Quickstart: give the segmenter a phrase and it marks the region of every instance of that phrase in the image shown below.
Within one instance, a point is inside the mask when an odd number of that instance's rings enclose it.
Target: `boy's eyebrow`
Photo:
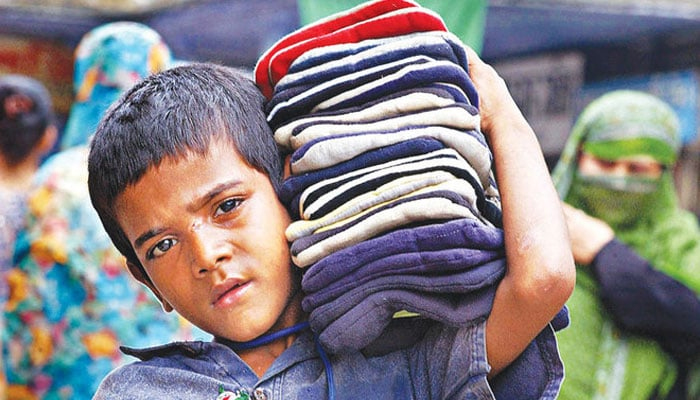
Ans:
[[[164,229],[160,228],[156,228],[158,229],[153,229],[146,232],[141,235],[134,241],[134,245],[135,249],[138,249],[142,247],[145,242],[164,231]]]
[[[199,196],[190,204],[186,208],[187,210],[192,212],[200,209],[201,207],[209,202],[221,193],[225,191],[240,185],[242,182],[236,179],[231,180],[217,184],[201,196]]]

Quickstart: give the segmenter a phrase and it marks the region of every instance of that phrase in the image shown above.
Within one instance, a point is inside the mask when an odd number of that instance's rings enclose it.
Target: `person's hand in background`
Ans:
[[[601,220],[587,214],[581,210],[562,202],[564,214],[568,229],[570,243],[575,262],[579,264],[586,265],[590,264],[603,247],[614,238],[614,233],[611,227]]]

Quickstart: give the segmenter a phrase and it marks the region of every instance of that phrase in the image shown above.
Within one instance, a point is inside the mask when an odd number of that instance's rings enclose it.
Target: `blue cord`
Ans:
[[[250,341],[244,342],[234,342],[223,339],[229,347],[235,351],[251,349],[257,347],[270,343],[278,339],[309,328],[309,322],[306,321],[267,335],[262,336]],[[332,366],[329,359],[320,342],[318,336],[314,334],[316,348],[324,365],[328,387],[328,396],[329,400],[335,400],[335,392]]]
[[[270,343],[281,338],[306,329],[310,327],[308,322],[303,322],[273,333],[259,337],[253,340],[245,342],[235,342],[227,341],[230,348],[231,348],[235,351],[251,349],[257,347]]]
[[[323,348],[317,335],[314,335],[317,350],[324,365],[325,369],[328,387],[328,396],[329,400],[334,400],[335,398],[334,382],[332,366]]]

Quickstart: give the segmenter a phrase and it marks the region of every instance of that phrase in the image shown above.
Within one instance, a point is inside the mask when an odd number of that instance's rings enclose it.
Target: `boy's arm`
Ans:
[[[486,348],[492,376],[500,372],[518,356],[563,306],[573,290],[575,279],[575,270],[562,209],[535,135],[510,95],[505,83],[492,67],[481,61],[473,51],[468,48],[469,72],[480,96],[480,112],[482,120],[482,130],[488,139],[494,155],[496,175],[501,196],[507,264],[507,271],[497,290],[492,309],[486,324]]]

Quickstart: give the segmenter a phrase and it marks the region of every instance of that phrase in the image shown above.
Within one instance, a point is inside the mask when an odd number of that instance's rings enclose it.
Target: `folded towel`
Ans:
[[[437,60],[428,60],[424,58],[413,58],[402,64],[388,66],[390,72],[395,67],[404,66],[395,72],[370,80],[363,84],[358,84],[346,77],[328,83],[320,84],[317,88],[297,94],[291,97],[286,96],[268,104],[266,110],[268,122],[274,130],[292,120],[300,113],[312,113],[349,108],[371,102],[390,94],[439,82],[455,85],[465,93],[474,107],[478,107],[478,96],[475,88],[466,71],[458,65],[449,61]],[[373,74],[378,71],[374,70],[368,73]]]
[[[416,32],[441,30],[448,31],[440,16],[428,9],[417,7],[410,7],[391,11],[323,35],[317,36],[303,41],[297,42],[272,53],[269,59],[268,70],[269,83],[273,86],[287,73],[289,67],[295,59],[308,50],[325,46],[342,43],[351,43],[369,39],[403,35]]]
[[[330,137],[314,139],[303,145],[293,153],[290,162],[290,167],[293,174],[300,174],[329,167],[354,158],[368,151],[395,144],[400,142],[423,137],[433,138],[455,150],[465,159],[476,172],[482,187],[486,187],[492,185],[491,173],[492,155],[485,146],[485,141],[482,134],[475,130],[462,131],[438,126],[418,126],[392,131],[385,131],[366,133],[357,133],[337,135]]]
[[[291,242],[305,236],[310,235],[317,230],[357,216],[361,213],[378,205],[418,192],[430,190],[450,190],[461,195],[468,203],[475,203],[476,195],[472,186],[466,181],[457,178],[448,172],[440,171],[432,171],[424,173],[402,176],[366,193],[361,194],[353,198],[319,218],[306,220],[296,220],[289,225],[285,232],[287,240]],[[475,205],[471,208],[476,209]]]
[[[437,251],[428,251],[416,253],[403,253],[376,260],[358,269],[329,281],[304,281],[304,287],[307,294],[304,299],[303,306],[305,310],[312,310],[336,299],[353,289],[377,282],[381,279],[387,284],[394,280],[401,283],[406,277],[421,276],[427,278],[435,278],[435,292],[440,292],[444,289],[436,289],[451,279],[461,276],[456,274],[477,269],[484,265],[487,271],[495,265],[490,262],[505,258],[502,250],[488,250],[465,248],[454,248]],[[454,279],[454,283],[462,285],[466,282],[482,282],[484,276],[490,276],[492,272],[481,271],[472,275],[463,275],[464,280]],[[308,288],[313,285],[319,289],[314,292]],[[462,286],[454,290],[458,293],[462,290]]]
[[[444,148],[425,154],[390,161],[385,163],[363,168],[319,182],[303,190],[301,195],[292,199],[291,207],[298,208],[302,219],[310,220],[322,217],[351,199],[365,193],[375,190],[381,186],[404,176],[422,174],[430,172],[445,171],[458,178],[463,179],[471,185],[477,208],[480,201],[484,201],[483,189],[479,186],[475,171],[460,155],[450,148]]]
[[[266,97],[270,98],[274,84],[269,75],[269,66],[271,57],[280,50],[293,44],[320,36],[357,23],[398,9],[410,7],[418,7],[419,5],[413,1],[407,0],[392,0],[391,2],[379,0],[365,3],[344,12],[338,13],[298,29],[279,40],[261,55],[254,69],[255,79]]]
[[[312,114],[302,114],[282,125],[275,130],[274,135],[276,143],[286,150],[291,150],[290,140],[296,128],[311,122],[320,123],[331,121],[338,123],[352,123],[369,122],[404,114],[453,105],[461,99],[455,100],[453,93],[444,88],[435,86],[410,89],[394,93],[371,102],[366,103],[356,107],[326,112],[319,112]]]
[[[476,130],[480,125],[480,117],[477,110],[471,105],[456,103],[447,106],[417,111],[384,118],[373,121],[351,122],[335,121],[331,120],[325,121],[312,121],[299,125],[293,131],[289,142],[293,148],[298,148],[309,141],[323,137],[353,133],[388,131],[393,131],[412,126],[441,126],[461,130]],[[487,147],[483,146],[485,152],[490,152]]]
[[[296,87],[309,87],[344,76],[348,76],[383,65],[417,56],[424,56],[437,60],[444,60],[453,62],[467,69],[467,61],[465,49],[458,38],[448,32],[437,31],[435,32],[424,32],[383,39],[376,42],[376,46],[367,47],[368,41],[359,42],[361,46],[356,43],[335,45],[333,58],[326,47],[311,49],[299,57],[290,65],[288,73],[275,85],[273,99],[288,89]],[[340,51],[342,47],[347,51]],[[301,69],[300,64],[306,67]]]
[[[441,222],[445,220],[467,218],[477,219],[476,212],[460,195],[450,191],[436,191],[393,201],[374,210],[370,210],[364,214],[339,227],[300,238],[293,242],[290,249],[294,263],[300,267],[306,267],[316,262],[327,255],[394,229],[418,223]]]

